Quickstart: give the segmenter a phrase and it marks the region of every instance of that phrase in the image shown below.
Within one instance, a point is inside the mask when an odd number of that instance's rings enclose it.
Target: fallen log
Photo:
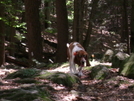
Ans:
[[[23,62],[18,60],[14,57],[13,56],[5,55],[5,58],[7,62],[10,62],[20,66],[29,67],[29,64]]]

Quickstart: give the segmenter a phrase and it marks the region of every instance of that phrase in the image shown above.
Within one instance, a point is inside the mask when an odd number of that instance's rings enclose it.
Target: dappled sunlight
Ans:
[[[70,71],[69,63],[66,63],[56,68],[51,70],[46,70],[49,72],[60,72],[69,73]],[[102,63],[98,61],[94,60],[92,61],[90,61],[91,67],[98,65],[102,65],[111,66],[111,63],[107,62],[108,63]],[[76,64],[76,69],[78,67]]]
[[[69,71],[69,66],[63,67],[59,66],[61,67],[58,67],[52,70],[46,70],[49,72],[61,72],[68,73]]]

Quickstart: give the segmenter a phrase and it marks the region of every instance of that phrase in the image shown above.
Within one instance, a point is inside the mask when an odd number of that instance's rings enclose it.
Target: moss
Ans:
[[[13,73],[12,73],[8,75],[7,75],[6,79],[10,79],[19,78],[17,77],[22,78],[28,78],[37,76],[40,72],[40,70],[34,68],[31,68],[27,69],[22,69]]]
[[[85,67],[84,70],[91,70],[92,69],[91,65],[90,67]]]
[[[122,66],[119,70],[119,74],[124,75],[122,76],[126,76],[130,78],[134,78],[134,54],[131,54],[130,58],[127,58],[124,62]]]
[[[50,81],[51,79],[54,83],[61,84],[68,87],[72,87],[74,85],[72,84],[79,83],[80,82],[78,78],[74,75],[62,73],[60,72],[55,73],[53,76],[50,77]]]
[[[38,77],[41,78],[42,78],[50,80],[55,83],[65,85],[63,86],[71,87],[74,85],[72,84],[79,83],[80,83],[80,81],[78,77],[72,74],[59,72],[52,72],[54,73],[50,72],[52,73],[48,72],[44,72],[44,74],[42,74]]]
[[[39,78],[43,79],[44,77],[44,79],[52,75],[53,73],[52,72],[42,71],[38,77]]]
[[[28,83],[38,83],[35,79],[28,78],[24,79],[14,80],[15,83],[23,83],[21,84]]]
[[[44,88],[46,86],[43,86],[43,90],[41,86],[37,87],[33,86],[30,87],[29,87],[18,89],[8,90],[0,91],[0,99],[4,99],[14,101],[32,101],[36,99],[40,100],[41,101],[52,101],[51,98],[51,97],[47,88],[48,87]]]
[[[95,79],[100,80],[104,79],[108,76],[109,72],[108,68],[106,66],[100,65],[98,65],[94,67],[91,69],[91,71],[90,75],[92,79]]]

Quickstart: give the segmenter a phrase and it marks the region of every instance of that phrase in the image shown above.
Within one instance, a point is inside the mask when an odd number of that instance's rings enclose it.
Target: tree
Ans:
[[[127,7],[128,1],[126,0],[121,1],[123,2],[122,5],[123,3],[122,12],[122,25],[121,23],[122,27],[121,40],[122,43],[128,42],[127,43],[128,48],[127,49],[128,53],[130,53],[129,49],[130,51],[129,42],[129,37],[128,24],[128,18]]]
[[[58,42],[57,53],[56,58],[56,62],[60,62],[58,63],[62,62],[65,62],[67,59],[67,49],[66,45],[68,41],[68,24],[67,13],[66,4],[66,0],[56,0],[56,7],[57,21],[58,38],[57,40]]]
[[[83,39],[83,22],[84,22],[83,18],[84,6],[85,0],[74,0],[74,14],[73,29],[73,41],[76,41],[81,43],[82,45]]]
[[[11,21],[10,24],[9,24],[7,29],[9,30],[7,34],[6,32],[7,35],[8,33],[10,44],[9,48],[10,46],[9,54],[13,56],[14,56],[15,50],[16,52],[15,48],[16,48],[14,43],[17,42],[16,37],[15,39],[16,32],[15,27],[12,26],[14,26],[13,23],[14,22],[15,22],[16,11],[12,11],[13,13],[11,14],[15,17],[11,17],[10,20]],[[10,0],[12,1],[11,5],[12,3],[12,9],[18,9],[18,5],[17,2],[18,4],[17,0]]]
[[[93,24],[91,23],[93,23],[93,19],[96,13],[95,13],[97,6],[99,0],[92,0],[92,9],[90,14],[89,17],[88,27],[85,39],[83,44],[85,49],[87,50],[87,48],[89,44],[92,31]]]
[[[131,16],[131,31],[130,35],[131,33],[130,44],[131,48],[131,52],[134,52],[134,2],[132,1]]]
[[[0,1],[0,66],[4,64],[5,60],[5,48],[4,43],[5,39],[3,38],[5,38],[4,35],[5,35],[4,28],[4,24],[3,20],[4,14],[4,6],[2,2],[4,0]]]
[[[28,41],[29,57],[31,63],[32,61],[32,59],[36,59],[38,61],[42,61],[43,51],[42,41],[41,32],[39,17],[39,8],[41,1],[39,0],[24,0],[25,6],[26,21],[27,23],[27,37]]]

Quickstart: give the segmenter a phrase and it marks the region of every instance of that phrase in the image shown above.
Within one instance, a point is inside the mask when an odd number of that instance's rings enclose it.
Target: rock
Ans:
[[[22,69],[18,71],[12,73],[8,75],[7,75],[6,79],[10,79],[19,78],[28,78],[36,76],[39,74],[40,70],[33,68],[30,68],[26,69]]]
[[[90,75],[92,79],[98,79],[96,80],[106,79],[104,78],[108,77],[109,73],[109,69],[105,66],[101,65],[96,65],[98,66],[92,67]]]
[[[113,56],[112,61],[112,68],[120,68],[124,60],[128,58],[129,56],[127,53],[119,52]]]
[[[105,53],[102,59],[102,62],[111,62],[113,54],[114,54],[113,50],[109,49],[105,52]]]
[[[60,72],[52,72],[54,73],[50,72],[52,73],[48,72],[43,72],[45,73],[40,76],[39,77],[39,78],[43,78],[51,80],[53,82],[58,84],[62,84],[64,86],[71,87],[75,84],[77,83],[81,83],[81,82],[77,76],[73,74]]]
[[[31,86],[29,87],[24,88],[14,89],[8,90],[0,91],[0,100],[1,101],[1,99],[5,99],[2,101],[33,101],[39,99],[38,101],[53,101],[51,99],[51,95],[50,97],[48,90],[43,88],[42,90],[42,87],[38,86],[34,87],[36,86]]]
[[[132,54],[131,55],[131,56],[125,60],[124,61],[124,62],[121,68],[119,68],[119,74],[125,76],[130,77],[128,78],[133,78],[134,80],[134,53]]]
[[[14,80],[15,83],[27,84],[36,83],[38,82],[34,79],[29,78],[26,78],[22,79]]]

